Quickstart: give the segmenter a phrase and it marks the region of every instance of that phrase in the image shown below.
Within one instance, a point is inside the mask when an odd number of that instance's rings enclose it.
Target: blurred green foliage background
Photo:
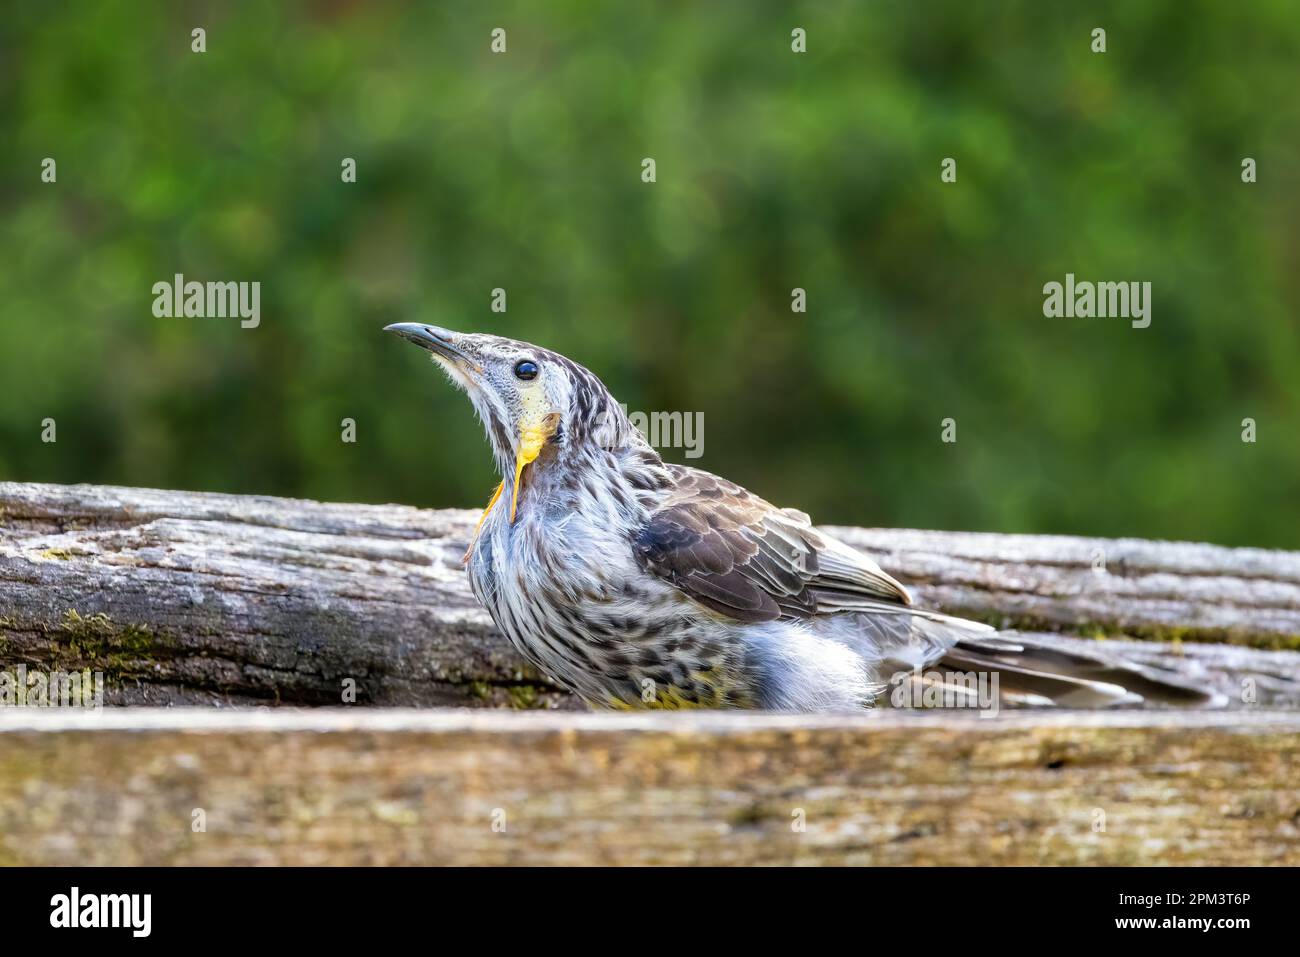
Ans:
[[[482,505],[495,482],[483,437],[467,403],[416,350],[379,330],[389,321],[420,320],[536,341],[589,365],[631,409],[703,412],[704,466],[824,522],[1191,539],[1300,547],[1300,7],[1294,1],[1049,4],[1037,2],[465,3],[54,3],[9,5],[0,27],[0,479],[124,484],[439,506]],[[1153,325],[1140,331],[1121,320],[1044,318],[1042,285],[1069,272],[1081,279],[1153,282]],[[262,282],[262,322],[153,318],[151,285],[181,272],[187,279]],[[1259,161],[1259,183],[1240,182],[1242,157]],[[1089,52],[1094,26],[1108,29],[1108,53]],[[791,314],[793,287],[808,289],[808,314]],[[490,30],[507,29],[508,53],[489,52]],[[958,159],[958,182],[939,182],[944,156]],[[508,313],[490,312],[490,290],[508,290]],[[641,158],[656,158],[658,183],[641,183]],[[794,26],[808,31],[807,55],[789,50]],[[39,181],[45,156],[58,160],[57,184]],[[341,183],[342,158],[357,159],[358,183]],[[339,441],[343,417],[357,420],[357,444]],[[207,29],[207,53],[189,51],[194,26]],[[944,417],[957,420],[957,444],[939,442]],[[1258,421],[1258,443],[1241,442],[1242,418]],[[57,420],[58,443],[41,443],[43,418]]]

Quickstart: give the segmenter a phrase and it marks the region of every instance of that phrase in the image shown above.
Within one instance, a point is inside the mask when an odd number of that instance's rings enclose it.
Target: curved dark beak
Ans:
[[[413,343],[427,350],[445,358],[462,362],[477,370],[478,364],[465,353],[456,343],[457,334],[438,327],[416,323],[405,322],[392,324],[384,327],[384,331],[392,332]]]

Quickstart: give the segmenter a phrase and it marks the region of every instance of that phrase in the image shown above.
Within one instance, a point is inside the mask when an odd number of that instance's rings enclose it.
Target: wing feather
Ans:
[[[643,567],[715,611],[741,621],[754,622],[783,618],[804,619],[831,612],[909,606],[912,600],[903,587],[865,555],[814,529],[807,514],[791,509],[779,509],[736,485],[700,470],[670,465],[676,484],[638,533],[633,546]]]

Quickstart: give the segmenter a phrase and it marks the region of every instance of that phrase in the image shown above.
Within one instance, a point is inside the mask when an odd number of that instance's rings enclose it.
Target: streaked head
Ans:
[[[487,334],[465,334],[419,323],[397,323],[384,328],[429,351],[453,382],[466,391],[484,425],[501,475],[517,490],[522,470],[548,449],[560,457],[583,444],[606,446],[632,440],[634,431],[605,386],[592,373],[563,356],[532,344]]]

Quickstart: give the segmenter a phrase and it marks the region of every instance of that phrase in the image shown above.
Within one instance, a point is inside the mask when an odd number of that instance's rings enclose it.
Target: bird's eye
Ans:
[[[535,362],[528,360],[521,360],[514,366],[514,373],[517,378],[523,381],[531,381],[537,377],[539,369]]]

